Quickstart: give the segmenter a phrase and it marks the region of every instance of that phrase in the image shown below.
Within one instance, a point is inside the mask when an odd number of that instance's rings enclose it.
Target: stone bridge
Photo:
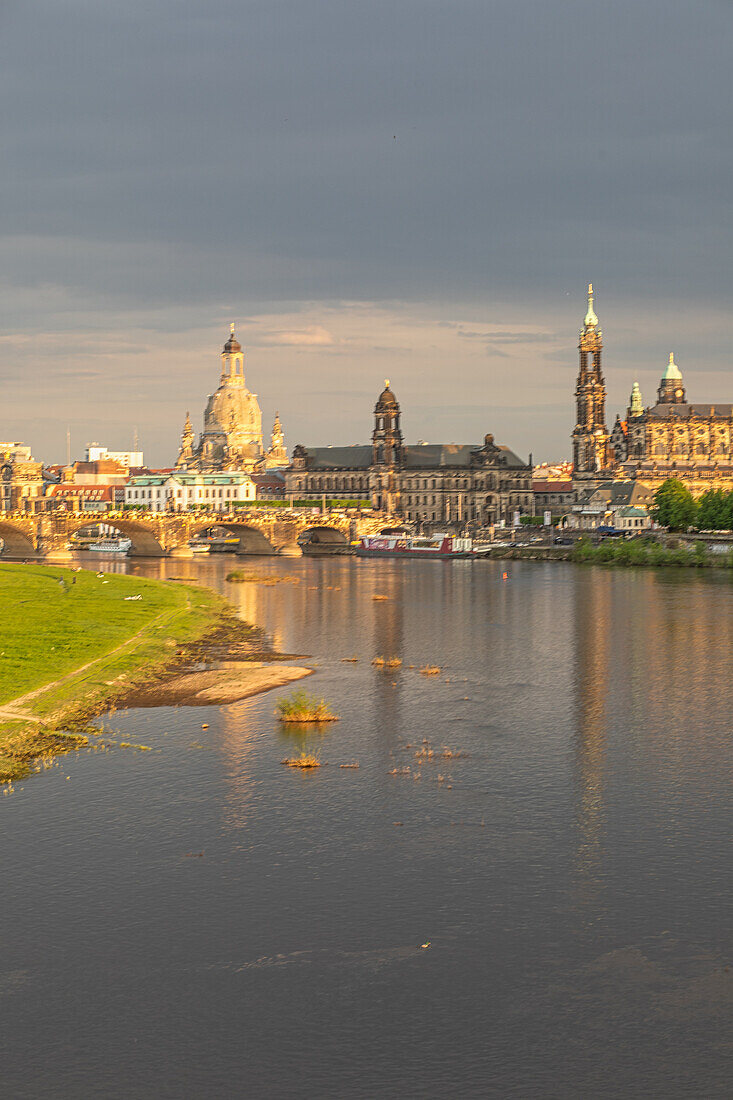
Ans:
[[[20,513],[0,513],[0,538],[3,543],[3,555],[22,558],[39,556],[59,560],[68,557],[68,545],[73,535],[82,529],[100,523],[109,525],[131,540],[130,555],[143,557],[192,556],[188,543],[193,536],[212,527],[225,530],[240,539],[234,550],[239,555],[267,555],[297,552],[299,538],[304,536],[328,549],[347,546],[350,541],[379,531],[390,520],[386,514],[371,513],[367,517],[340,513],[316,515],[305,511],[278,509],[258,510],[233,513],[162,513],[139,511],[95,513],[58,511],[34,514]]]

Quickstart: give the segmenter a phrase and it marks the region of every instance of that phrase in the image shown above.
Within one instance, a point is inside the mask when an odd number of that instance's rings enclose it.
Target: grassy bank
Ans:
[[[101,710],[133,684],[154,676],[174,660],[181,646],[197,642],[226,622],[228,604],[209,589],[107,573],[102,578],[91,572],[36,565],[0,564],[0,782],[26,774],[33,759],[74,747],[74,740],[58,732]]]
[[[634,566],[657,567],[669,566],[699,568],[733,569],[733,550],[727,554],[712,554],[701,541],[690,550],[684,547],[666,548],[652,539],[607,541],[594,545],[587,539],[580,539],[571,547],[527,547],[499,548],[490,552],[489,557],[496,560],[533,561],[570,561],[582,564],[602,564],[620,566]]]
[[[733,568],[733,551],[726,554],[712,554],[703,542],[696,542],[693,548],[689,549],[683,546],[668,549],[651,539],[609,541],[593,546],[589,540],[581,539],[573,548],[571,560],[581,563],[605,564],[623,566],[670,566],[694,568]]]

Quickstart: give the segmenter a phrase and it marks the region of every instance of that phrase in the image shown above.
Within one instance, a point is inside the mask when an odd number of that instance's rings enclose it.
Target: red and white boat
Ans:
[[[369,557],[406,557],[424,559],[448,559],[471,558],[475,556],[472,540],[446,534],[436,534],[424,537],[397,534],[363,537],[356,547],[356,556]]]

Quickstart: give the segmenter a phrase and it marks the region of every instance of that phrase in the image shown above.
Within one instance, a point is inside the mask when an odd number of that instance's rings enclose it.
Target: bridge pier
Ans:
[[[44,561],[55,563],[67,563],[74,560],[73,553],[64,548],[51,550],[44,552],[40,552],[38,556]]]
[[[170,550],[168,553],[170,557],[178,559],[193,559],[195,555],[193,551],[188,545],[184,547],[176,547]]]

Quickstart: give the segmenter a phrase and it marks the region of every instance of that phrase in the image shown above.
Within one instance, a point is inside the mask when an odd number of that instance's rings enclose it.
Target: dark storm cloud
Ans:
[[[138,271],[141,295],[200,297],[200,274],[211,294],[237,289],[258,298],[345,294],[350,297],[483,295],[539,285],[558,295],[591,268],[598,282],[636,286],[653,275],[656,290],[705,292],[718,288],[730,244],[732,98],[730,71],[733,17],[726,5],[663,2],[399,2],[294,2],[106,4],[33,1],[5,12],[0,87],[7,108],[3,155],[8,177],[2,209],[6,232],[96,242],[167,246],[202,258],[203,272],[165,268],[166,256]],[[130,295],[130,268],[78,271],[70,254],[71,278],[98,291]]]
[[[324,301],[433,303],[435,323],[473,311],[456,332],[502,358],[510,346],[542,342],[545,330],[567,334],[570,364],[587,279],[600,286],[604,329],[616,333],[616,353],[631,370],[635,353],[651,371],[672,335],[640,348],[648,327],[674,317],[681,354],[701,337],[702,313],[717,318],[731,298],[731,150],[733,15],[730,5],[676,0],[555,1],[283,0],[248,2],[29,0],[0,8],[3,192],[0,316],[3,332],[68,331],[75,346],[79,334],[109,329],[122,354],[127,329],[164,332],[204,329],[232,310],[255,315]],[[538,379],[534,357],[529,355],[517,398]],[[717,337],[709,371],[721,371],[725,340]],[[537,427],[548,441],[566,439],[567,426]],[[562,357],[554,339],[548,341],[545,359]],[[392,340],[375,331],[373,344],[390,348]]]

